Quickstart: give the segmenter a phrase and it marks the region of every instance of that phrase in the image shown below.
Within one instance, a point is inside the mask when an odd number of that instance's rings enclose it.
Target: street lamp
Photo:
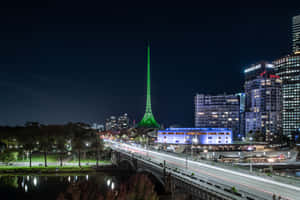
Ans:
[[[250,145],[251,147],[250,152],[251,150],[250,155],[250,172],[252,172],[252,149],[253,151],[252,144],[252,139],[254,138],[250,137],[249,139],[250,141]]]
[[[208,151],[209,150],[205,149],[203,151],[205,154],[205,158],[208,159]]]
[[[275,161],[275,159],[273,158],[269,158],[268,161],[270,164],[271,172],[273,172],[273,164]]]
[[[146,144],[147,156],[149,159],[149,136],[147,136],[146,140]]]
[[[196,146],[198,144],[198,140],[197,136],[195,136],[192,141],[191,150],[191,155],[193,159],[193,148],[192,148],[194,143]]]
[[[188,168],[188,154],[186,154],[186,171]]]

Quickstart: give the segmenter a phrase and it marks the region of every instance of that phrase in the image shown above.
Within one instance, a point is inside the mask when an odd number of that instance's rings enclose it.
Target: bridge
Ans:
[[[113,163],[124,166],[137,171],[147,173],[163,188],[173,194],[182,193],[187,193],[193,199],[198,199],[202,200],[206,199],[217,200],[230,200],[228,199],[240,200],[244,199],[251,200],[272,200],[276,199],[287,200],[295,200],[299,199],[300,187],[294,185],[278,182],[271,179],[241,172],[208,164],[186,159],[165,153],[146,149],[139,147],[127,144],[111,141],[105,141],[113,150],[112,159]]]

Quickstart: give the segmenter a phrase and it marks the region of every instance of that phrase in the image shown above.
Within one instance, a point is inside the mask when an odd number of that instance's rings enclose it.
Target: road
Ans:
[[[24,166],[29,166],[29,162],[10,162],[11,166],[17,166],[22,167],[22,166],[26,167]],[[71,163],[67,162],[65,162],[64,161],[63,166],[78,166],[78,162]],[[32,162],[32,166],[44,166],[44,162]],[[47,165],[50,166],[60,166],[60,163],[58,162],[48,162]],[[96,165],[96,163],[89,163],[83,162],[82,161],[81,166],[90,165]],[[7,166],[7,163],[4,163],[0,162],[0,167],[1,165],[3,166]],[[108,165],[105,163],[100,163],[99,161],[99,165]]]
[[[255,194],[263,199],[272,199],[273,194],[287,200],[300,200],[300,187],[295,186],[278,182],[272,180],[257,176],[247,174],[227,169],[189,160],[188,162],[183,158],[177,157],[173,155],[169,155],[165,153],[147,150],[142,148],[126,144],[123,144],[114,142],[113,146],[119,148],[124,151],[131,152],[137,155],[146,157],[150,157],[153,162],[161,163],[165,160],[167,165],[175,167],[179,169],[184,169],[188,170],[192,173],[207,180],[207,179],[217,183],[228,185],[234,187],[238,190],[245,191],[252,194]]]

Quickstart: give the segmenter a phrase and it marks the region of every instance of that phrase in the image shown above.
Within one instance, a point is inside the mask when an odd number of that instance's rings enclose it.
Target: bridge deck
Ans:
[[[193,174],[198,177],[210,181],[215,184],[221,185],[225,185],[231,187],[235,187],[239,191],[243,193],[253,194],[253,196],[258,197],[254,199],[274,199],[271,197],[275,194],[283,199],[288,200],[295,200],[300,199],[300,188],[292,185],[286,184],[281,183],[260,177],[242,173],[227,169],[189,160],[187,163],[185,159],[159,152],[151,151],[141,148],[125,144],[115,143],[114,142],[113,147],[126,152],[129,152],[140,157],[144,159],[151,158],[151,162],[158,164],[163,163],[165,159],[167,165],[171,170],[176,168],[187,173]]]

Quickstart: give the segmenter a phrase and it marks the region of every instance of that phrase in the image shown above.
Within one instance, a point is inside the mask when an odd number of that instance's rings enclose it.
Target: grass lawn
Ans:
[[[50,155],[47,155],[47,162],[53,163],[58,162],[58,163],[60,162],[60,158],[59,155],[52,154],[48,154]],[[38,154],[40,155],[32,155],[32,162],[44,162],[44,155],[42,154]],[[96,163],[96,160],[94,159],[81,159],[81,163],[88,163],[92,164]],[[111,163],[110,161],[106,160],[99,160],[99,164],[104,163],[102,164],[107,164]],[[16,162],[29,162],[29,157],[28,159],[26,158],[27,159],[22,160],[24,159],[17,160]],[[78,159],[74,159],[76,160],[71,160],[67,162],[69,163],[78,163]]]
[[[59,159],[59,155],[50,154],[48,155],[47,156],[47,162],[58,162],[60,158]],[[40,154],[41,155],[32,155],[32,162],[44,162],[44,155]],[[16,162],[29,162],[29,158],[27,159],[26,157],[24,160],[22,159],[17,160]]]
[[[86,164],[84,163],[95,164],[96,162],[96,160],[90,159],[83,159],[82,158],[81,163]],[[103,164],[107,164],[112,163],[108,160],[100,160],[98,161],[100,165],[102,162]],[[72,160],[70,161],[68,162],[70,163],[78,163],[78,160]]]
[[[52,166],[44,167],[34,166],[30,168],[31,167],[15,166],[0,166],[0,174],[3,173],[3,174],[8,173],[19,173],[23,174],[32,173],[53,173],[72,172],[79,172],[77,173],[84,172],[93,172],[96,170],[91,167],[89,166],[81,166],[81,168],[80,168],[77,166],[62,166],[64,167],[56,166]]]

